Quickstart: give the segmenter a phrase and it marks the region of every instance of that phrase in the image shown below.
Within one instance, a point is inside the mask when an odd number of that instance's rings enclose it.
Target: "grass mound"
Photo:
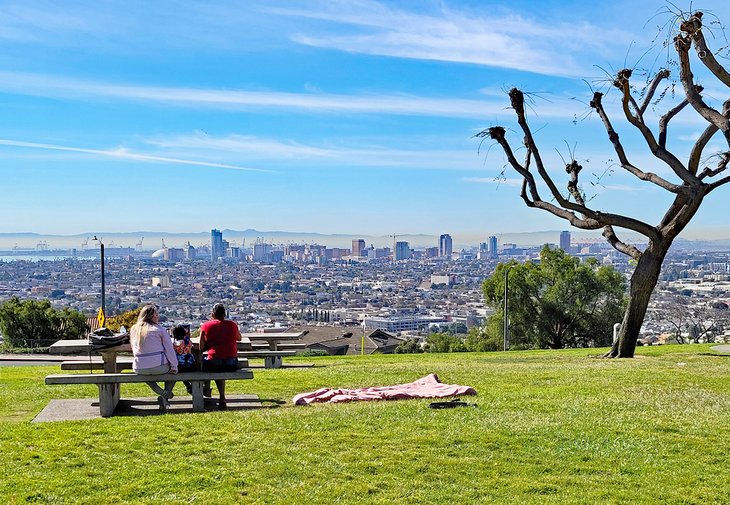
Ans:
[[[1,367],[0,372],[0,445],[2,451],[0,491],[6,502],[75,503],[459,503],[730,503],[726,454],[730,453],[730,358],[717,355],[704,345],[640,348],[636,360],[596,360],[597,350],[315,358],[319,367],[306,369],[256,370],[254,380],[229,383],[230,393],[254,393],[263,398],[285,400],[287,404],[271,409],[33,424],[29,422],[52,398],[95,397],[94,386],[44,386],[43,376],[58,372],[56,367]],[[476,387],[478,408],[428,409],[429,399],[294,407],[290,401],[295,394],[323,387],[362,387],[409,382],[434,371],[443,381]],[[123,396],[151,396],[144,386],[123,385]]]

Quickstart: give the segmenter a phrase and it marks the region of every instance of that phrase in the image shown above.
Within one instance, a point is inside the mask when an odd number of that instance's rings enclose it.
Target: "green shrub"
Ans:
[[[424,352],[420,345],[418,339],[409,339],[397,346],[394,352],[397,354],[411,354],[420,353]]]
[[[74,339],[83,338],[89,330],[85,316],[79,312],[69,308],[59,309],[53,308],[48,300],[20,300],[16,296],[0,305],[0,332],[4,337],[6,346],[21,348],[33,348],[46,347],[61,339]]]
[[[329,354],[328,352],[324,350],[312,349],[306,349],[306,350],[298,354],[299,356],[310,357],[315,357],[328,356]]]

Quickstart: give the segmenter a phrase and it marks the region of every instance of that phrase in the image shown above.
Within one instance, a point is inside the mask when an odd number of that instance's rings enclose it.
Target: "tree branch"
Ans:
[[[579,174],[583,167],[574,160],[572,162],[566,165],[566,172],[570,175],[570,179],[567,186],[569,192],[577,203],[582,206],[585,206],[585,201],[578,187],[578,178]]]
[[[708,48],[702,27],[702,19],[703,13],[698,11],[693,14],[689,19],[680,25],[680,30],[692,37],[695,47],[698,56],[702,62],[721,82],[730,88],[730,75],[720,63],[716,59],[712,51]]]
[[[729,182],[730,182],[730,176],[727,176],[714,182],[708,185],[705,194],[709,193],[715,189]]]
[[[670,76],[670,71],[667,69],[662,69],[655,75],[650,84],[648,88],[643,101],[639,109],[640,113],[643,114],[647,108],[651,101],[653,97],[660,82]]]
[[[545,169],[542,159],[529,127],[526,120],[524,105],[524,94],[516,88],[512,88],[509,92],[511,105],[517,115],[518,123],[522,129],[525,136],[524,141],[526,148],[532,152],[536,163],[538,172],[543,180],[547,185],[553,197],[561,207],[569,208],[569,203],[560,192]]]
[[[640,116],[634,116],[629,109],[629,104],[634,103],[630,91],[630,85],[629,81],[632,73],[631,69],[624,69],[619,72],[614,84],[618,89],[622,91],[623,97],[622,101],[624,113],[627,120],[641,132],[650,150],[654,156],[666,163],[681,180],[690,185],[699,185],[700,181],[692,174],[687,170],[678,158],[657,143],[651,131],[645,124],[643,120]]]
[[[577,228],[593,230],[609,225],[617,226],[629,229],[641,234],[654,241],[659,241],[660,237],[656,228],[636,219],[621,215],[596,211],[585,206],[562,199],[562,203],[558,206],[544,201],[539,196],[533,174],[518,162],[505,136],[505,129],[501,127],[493,127],[486,130],[487,134],[501,146],[509,163],[524,179],[523,199],[531,207],[540,208],[568,221]],[[583,218],[577,216],[576,212],[582,214]],[[529,189],[529,198],[525,198],[528,196],[527,189]],[[533,150],[533,156],[537,157]],[[525,125],[529,132],[529,127]]]
[[[681,186],[672,183],[653,173],[648,173],[641,170],[629,162],[624,149],[620,141],[619,135],[614,129],[602,104],[602,93],[596,91],[590,105],[598,114],[602,121],[622,167],[636,177],[642,180],[651,182],[664,189],[673,193],[677,193],[681,191]]]
[[[694,170],[694,173],[697,173],[698,167],[701,160],[701,156],[706,146],[717,131],[719,130],[714,124],[710,124],[700,136],[693,147],[690,157],[689,166],[690,170]],[[700,180],[718,175],[724,170],[727,165],[726,161],[723,168],[722,159],[715,170],[709,169],[709,167],[705,168],[699,177]],[[726,117],[730,117],[730,99],[724,102],[722,114]]]
[[[697,174],[703,151],[711,139],[719,130],[716,125],[710,123],[698,138],[691,151],[688,163],[688,168],[692,173]],[[698,178],[701,180],[705,178],[704,172]]]
[[[611,245],[618,251],[629,256],[634,259],[638,260],[642,253],[635,247],[620,241],[614,231],[613,227],[609,225],[604,226],[602,234]]]
[[[726,138],[730,143],[730,125],[727,118],[722,114],[716,110],[710,107],[704,102],[693,81],[693,76],[689,56],[689,52],[692,42],[691,36],[688,32],[688,36],[677,35],[675,38],[675,47],[679,58],[680,68],[680,77],[687,99],[694,109],[705,119],[710,123],[715,125],[722,131]],[[686,22],[681,24],[684,26],[689,22]]]
[[[659,130],[658,143],[662,148],[666,148],[667,127],[670,120],[680,112],[689,102],[685,99],[673,108],[668,111],[660,118],[659,123]]]
[[[700,175],[700,178],[703,179],[707,177],[713,177],[718,175],[727,169],[728,165],[730,162],[730,152],[727,151],[717,155],[721,158],[719,159],[716,169],[711,169],[707,166]]]

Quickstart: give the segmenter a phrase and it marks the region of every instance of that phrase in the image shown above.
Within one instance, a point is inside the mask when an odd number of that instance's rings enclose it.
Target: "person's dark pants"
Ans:
[[[203,371],[218,373],[233,371],[237,370],[239,368],[238,357],[223,359],[207,359],[207,356],[202,363],[202,367]],[[225,380],[217,379],[215,381],[220,396],[219,407],[224,408],[226,407],[225,391]],[[211,392],[210,383],[209,381],[204,389],[204,392],[208,392],[209,397]]]
[[[196,371],[196,368],[194,364],[190,366],[180,366],[179,364],[178,371],[179,372],[191,372]],[[188,394],[192,394],[192,383],[189,381],[182,381],[185,387]]]

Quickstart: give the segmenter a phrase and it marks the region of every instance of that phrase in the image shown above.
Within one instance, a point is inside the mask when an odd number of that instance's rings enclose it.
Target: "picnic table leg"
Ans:
[[[265,362],[265,368],[270,369],[277,368],[281,368],[283,363],[282,358],[281,356],[267,356],[264,358]]]
[[[100,353],[102,357],[104,366],[104,373],[117,373],[116,360],[116,352],[108,351],[101,351]]]
[[[272,340],[270,341],[269,342],[269,350],[276,351],[277,349],[277,341],[273,340]]]
[[[99,395],[100,416],[104,417],[111,417],[119,401],[120,395],[120,384],[116,383],[103,383],[98,385]]]
[[[198,380],[196,381],[192,381],[192,391],[193,407],[193,411],[198,412],[202,412],[206,409],[204,407],[203,386],[205,381]]]

